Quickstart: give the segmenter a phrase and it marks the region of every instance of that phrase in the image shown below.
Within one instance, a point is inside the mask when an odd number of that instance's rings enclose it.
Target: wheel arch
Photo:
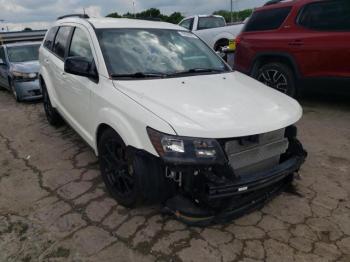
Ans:
[[[45,87],[49,95],[52,106],[55,108],[57,107],[56,98],[56,94],[53,85],[50,81],[50,77],[48,77],[49,73],[45,70],[47,69],[41,69],[41,71],[39,74],[39,79],[40,89],[42,90],[43,85],[45,85]]]
[[[227,46],[228,45],[230,40],[228,39],[230,38],[222,37],[218,39],[217,39],[214,44],[214,50],[216,50],[216,49],[219,45],[220,44],[226,42],[227,42]]]
[[[290,67],[293,72],[295,76],[296,80],[300,79],[301,77],[300,71],[294,57],[287,53],[273,52],[267,52],[265,53],[260,53],[256,55],[253,61],[252,66],[249,72],[250,75],[254,75],[254,74],[262,65],[273,62],[279,62],[285,64]]]

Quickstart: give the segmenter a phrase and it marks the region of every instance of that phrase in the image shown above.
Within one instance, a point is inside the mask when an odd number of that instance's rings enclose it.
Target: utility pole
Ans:
[[[136,18],[135,4],[135,1],[132,1],[133,7],[134,18]]]
[[[231,0],[231,13],[230,11],[231,19],[231,23],[233,23],[233,0]]]

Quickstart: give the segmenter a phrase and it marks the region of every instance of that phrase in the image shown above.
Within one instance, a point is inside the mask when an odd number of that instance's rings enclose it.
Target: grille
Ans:
[[[228,157],[231,166],[237,175],[246,175],[266,171],[279,164],[281,154],[285,153],[289,145],[288,140],[284,135],[285,133],[285,129],[279,130],[263,134],[231,140],[225,143],[225,151]]]

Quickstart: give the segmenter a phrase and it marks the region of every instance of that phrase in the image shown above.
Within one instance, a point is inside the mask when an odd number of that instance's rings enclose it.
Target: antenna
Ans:
[[[85,10],[85,8],[83,8],[83,12],[84,16],[86,15]]]

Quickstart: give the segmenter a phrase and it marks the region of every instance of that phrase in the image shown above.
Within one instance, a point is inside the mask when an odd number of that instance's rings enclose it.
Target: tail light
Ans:
[[[237,46],[241,43],[242,39],[242,36],[240,35],[238,35],[235,40],[236,46]]]

